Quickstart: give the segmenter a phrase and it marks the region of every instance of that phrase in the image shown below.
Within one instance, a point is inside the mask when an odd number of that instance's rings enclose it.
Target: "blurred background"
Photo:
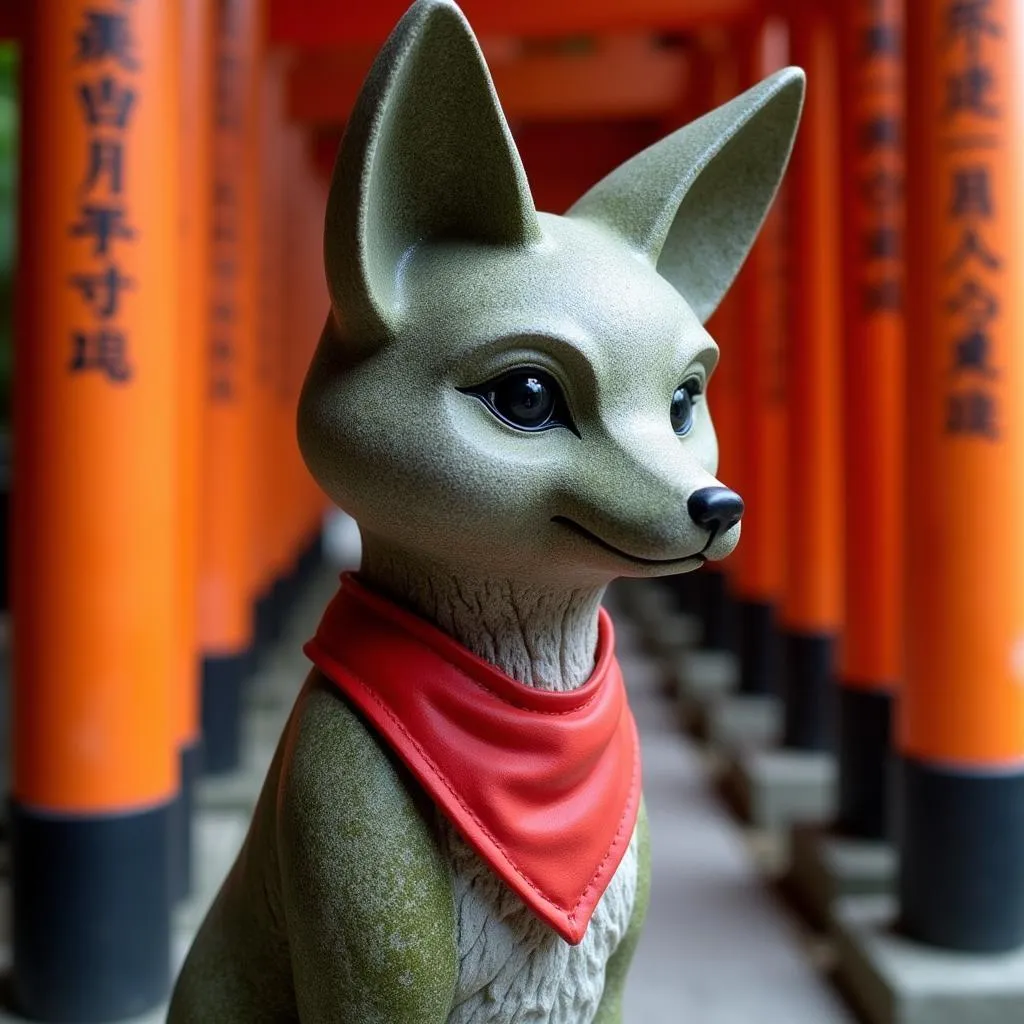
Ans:
[[[675,580],[617,583],[608,596],[642,738],[655,853],[655,900],[627,997],[626,1020],[638,1022],[1024,1021],[1024,432],[1022,390],[1022,0],[465,0],[540,210],[561,212],[622,161],[790,63],[807,70],[805,115],[786,182],[738,279],[708,325],[723,354],[708,394],[721,446],[720,479],[746,499],[742,541],[727,562]],[[268,760],[307,667],[300,651],[343,569],[359,563],[356,524],[328,506],[302,466],[293,433],[296,399],[328,309],[320,247],[333,159],[366,71],[407,4],[393,0],[0,0],[0,527],[9,539],[0,569],[4,794],[0,952],[9,971],[4,1021],[160,1020],[176,967],[243,838]]]

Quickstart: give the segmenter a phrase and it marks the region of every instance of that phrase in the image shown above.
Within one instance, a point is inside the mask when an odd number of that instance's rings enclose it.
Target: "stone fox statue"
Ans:
[[[272,762],[245,843],[194,942],[172,996],[171,1024],[479,1024],[619,1022],[626,974],[645,918],[649,873],[637,743],[601,598],[610,580],[685,572],[730,553],[737,541],[742,502],[716,481],[717,445],[705,395],[718,353],[704,326],[750,249],[785,169],[802,105],[803,74],[785,69],[621,165],[560,217],[538,212],[478,45],[461,12],[448,0],[417,0],[377,57],[346,130],[328,202],[324,251],[332,306],[301,397],[297,427],[305,462],[326,493],[358,521],[364,541],[361,569],[344,581],[307,650],[313,663]]]

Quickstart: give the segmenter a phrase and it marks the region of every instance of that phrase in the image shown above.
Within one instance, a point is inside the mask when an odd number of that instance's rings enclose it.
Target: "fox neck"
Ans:
[[[367,585],[420,615],[460,642],[463,646],[523,684],[550,691],[571,691],[586,682],[594,668],[597,639],[597,614],[605,587],[566,589],[487,576],[482,578],[422,558],[364,533],[360,576]]]

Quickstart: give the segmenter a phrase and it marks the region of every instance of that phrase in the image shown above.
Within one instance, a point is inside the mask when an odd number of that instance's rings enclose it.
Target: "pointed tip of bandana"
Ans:
[[[358,708],[475,851],[541,920],[574,946],[583,940],[596,906],[622,860],[633,833],[639,809],[640,767],[638,736],[612,646],[610,622],[602,609],[597,664],[593,678],[580,690],[554,694],[522,685],[471,653],[435,627],[346,579],[304,652],[314,664]]]

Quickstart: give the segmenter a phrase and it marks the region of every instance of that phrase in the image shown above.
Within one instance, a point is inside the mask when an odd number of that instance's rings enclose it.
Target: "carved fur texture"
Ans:
[[[442,829],[444,853],[453,869],[459,969],[453,1008],[446,1024],[503,1024],[510,1021],[532,1021],[565,1024],[594,1021],[605,993],[605,965],[621,946],[634,915],[640,871],[638,835],[634,835],[628,851],[594,914],[584,940],[576,947],[569,946],[533,916],[447,824]]]

